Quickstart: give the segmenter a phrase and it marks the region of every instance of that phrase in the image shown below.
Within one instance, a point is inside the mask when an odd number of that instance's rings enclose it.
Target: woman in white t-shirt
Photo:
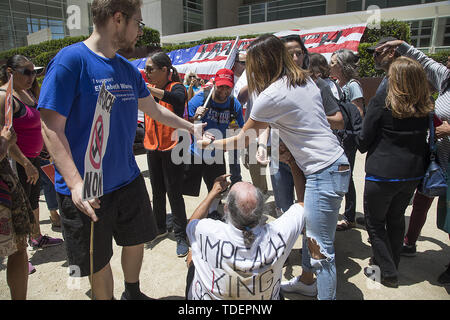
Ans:
[[[206,135],[198,143],[205,148],[209,145],[224,149],[236,149],[236,141],[241,149],[247,144],[250,138],[258,135],[255,131],[260,132],[269,126],[274,130],[279,130],[279,136],[291,153],[306,179],[305,194],[306,236],[316,239],[320,246],[323,259],[311,265],[311,259],[303,259],[303,270],[316,273],[317,281],[309,285],[305,284],[297,277],[292,280],[289,287],[293,291],[300,287],[306,287],[313,296],[316,291],[319,299],[336,299],[336,276],[334,239],[338,214],[342,198],[347,191],[350,173],[348,161],[337,139],[330,129],[322,104],[320,91],[304,70],[297,66],[281,40],[272,35],[265,35],[256,39],[248,48],[246,69],[250,92],[260,93],[254,102],[250,117],[238,135],[227,139],[216,140]],[[310,256],[309,251],[304,248],[304,255]],[[278,142],[272,140],[272,149]]]

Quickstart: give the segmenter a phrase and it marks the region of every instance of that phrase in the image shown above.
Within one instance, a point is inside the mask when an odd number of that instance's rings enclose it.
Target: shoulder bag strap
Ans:
[[[339,84],[335,83],[335,85],[337,89],[339,96],[339,100],[343,102],[346,100],[346,96]]]
[[[19,110],[15,112],[13,109],[13,114],[15,117],[19,117],[24,114],[24,108],[26,111],[26,105],[19,99],[16,96],[12,95],[13,99],[13,104],[15,100],[19,105]],[[4,89],[0,89],[0,91],[6,92],[6,90]],[[20,116],[17,116],[18,115]]]
[[[433,119],[433,112],[430,112],[428,116],[429,126],[430,133],[429,138],[430,155],[430,159],[433,160],[435,159],[436,146],[435,145],[435,129]]]

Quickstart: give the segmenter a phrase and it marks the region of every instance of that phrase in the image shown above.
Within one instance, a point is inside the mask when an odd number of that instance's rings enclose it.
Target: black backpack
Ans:
[[[356,105],[350,102],[347,102],[346,99],[345,94],[337,84],[336,86],[339,93],[340,99],[337,101],[343,117],[344,121],[344,129],[340,130],[336,130],[337,135],[340,139],[341,144],[345,140],[354,139],[358,135],[362,128],[362,118],[360,113]]]

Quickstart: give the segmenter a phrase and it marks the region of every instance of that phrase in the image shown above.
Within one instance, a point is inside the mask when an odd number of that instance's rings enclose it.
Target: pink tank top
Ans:
[[[26,157],[31,158],[36,158],[40,153],[43,147],[44,143],[42,135],[41,130],[40,114],[38,110],[23,103],[26,109],[26,113],[22,116],[18,118],[13,118],[13,127],[16,133],[17,137],[17,144],[19,148]]]

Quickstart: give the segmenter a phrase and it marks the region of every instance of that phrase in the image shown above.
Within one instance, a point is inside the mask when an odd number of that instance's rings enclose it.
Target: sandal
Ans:
[[[345,220],[342,220],[341,222],[337,224],[336,231],[345,231],[355,227],[357,225],[353,222],[349,222]]]

